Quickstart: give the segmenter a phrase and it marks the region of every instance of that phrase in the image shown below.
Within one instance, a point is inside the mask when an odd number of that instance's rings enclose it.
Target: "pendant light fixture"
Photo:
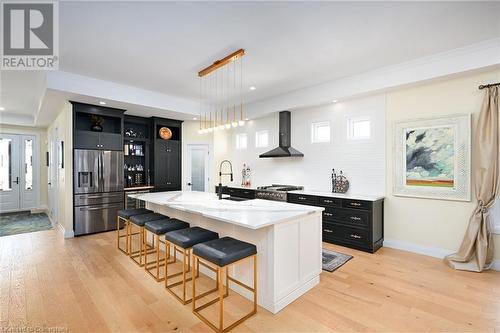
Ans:
[[[216,131],[229,129],[233,127],[244,126],[243,89],[243,56],[246,52],[242,49],[239,49],[198,72],[198,76],[200,81],[200,105],[199,128],[198,132],[201,134],[210,133]]]

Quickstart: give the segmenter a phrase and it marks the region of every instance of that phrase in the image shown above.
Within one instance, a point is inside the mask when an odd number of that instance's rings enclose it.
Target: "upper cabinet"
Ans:
[[[123,151],[123,122],[125,110],[111,108],[92,105],[76,102],[71,102],[73,106],[74,141],[73,145],[75,149],[89,149],[112,150]]]

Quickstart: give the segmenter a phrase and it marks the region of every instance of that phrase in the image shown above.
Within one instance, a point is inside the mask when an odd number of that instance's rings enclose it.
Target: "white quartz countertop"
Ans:
[[[356,200],[371,201],[375,201],[380,200],[384,198],[383,196],[355,194],[348,193],[344,194],[340,193],[335,193],[323,191],[305,190],[299,190],[295,191],[290,191],[287,193],[297,194],[317,196],[329,197],[336,198]]]
[[[201,215],[213,219],[232,224],[252,229],[258,229],[305,216],[317,212],[322,212],[324,208],[281,202],[257,199],[242,201],[219,200],[216,193],[181,191],[170,191],[168,192],[159,192],[129,195],[129,197],[145,201],[154,204],[166,206],[175,209]]]

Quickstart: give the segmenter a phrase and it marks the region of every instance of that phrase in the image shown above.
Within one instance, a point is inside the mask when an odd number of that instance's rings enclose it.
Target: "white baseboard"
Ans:
[[[426,246],[413,243],[403,241],[387,239],[384,239],[383,247],[386,247],[403,250],[411,252],[425,255],[441,259],[450,254],[454,253],[456,251],[439,248]]]
[[[500,260],[494,260],[491,267],[489,268],[496,271],[500,271]]]
[[[65,230],[65,228],[59,223],[57,223],[57,226],[61,233],[64,238],[73,238],[74,236],[74,231],[72,230]]]
[[[437,258],[442,259],[446,256],[455,252],[456,251],[451,250],[433,247],[425,246],[413,243],[396,240],[384,239],[383,247],[385,247],[397,249],[411,252],[425,255]],[[500,260],[494,260],[490,269],[500,271]]]
[[[41,205],[38,207],[34,208],[30,210],[32,214],[33,213],[46,213],[48,216],[48,206],[46,205]]]

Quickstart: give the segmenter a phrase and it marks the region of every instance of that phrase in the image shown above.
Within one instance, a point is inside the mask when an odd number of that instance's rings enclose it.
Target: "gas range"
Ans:
[[[255,197],[259,199],[273,200],[276,201],[282,201],[287,202],[287,191],[302,190],[305,188],[303,186],[283,185],[272,184],[274,185],[257,187],[255,194]]]

